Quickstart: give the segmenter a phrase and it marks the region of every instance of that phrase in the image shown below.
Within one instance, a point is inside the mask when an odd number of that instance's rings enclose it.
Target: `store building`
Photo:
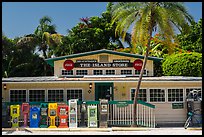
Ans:
[[[133,100],[135,90],[138,80],[140,72],[136,67],[141,67],[141,64],[144,57],[140,55],[118,52],[104,49],[95,51],[94,51],[46,59],[46,62],[54,68],[54,76],[38,77],[22,77],[2,78],[2,101],[9,102],[47,102],[51,101],[60,102],[67,101],[70,99],[79,99],[79,101],[93,101],[101,99],[116,100],[116,101],[123,100]],[[183,124],[187,118],[186,103],[186,96],[190,90],[196,89],[202,91],[202,77],[192,77],[170,76],[154,77],[154,73],[153,62],[163,60],[160,58],[152,57],[148,57],[148,59],[142,80],[139,95],[139,99],[154,105],[156,106],[155,111],[155,115],[156,123],[161,125],[164,124]]]

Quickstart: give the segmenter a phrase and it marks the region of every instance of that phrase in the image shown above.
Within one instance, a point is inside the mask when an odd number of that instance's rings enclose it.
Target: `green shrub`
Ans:
[[[200,53],[194,52],[190,52],[192,53],[188,53],[174,54],[165,58],[162,63],[162,66],[163,74],[167,76],[190,76],[201,77],[202,75],[202,54]]]

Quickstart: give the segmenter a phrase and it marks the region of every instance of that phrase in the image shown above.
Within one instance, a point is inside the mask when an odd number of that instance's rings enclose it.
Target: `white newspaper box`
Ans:
[[[78,99],[70,99],[69,102],[69,128],[77,128],[77,103]]]

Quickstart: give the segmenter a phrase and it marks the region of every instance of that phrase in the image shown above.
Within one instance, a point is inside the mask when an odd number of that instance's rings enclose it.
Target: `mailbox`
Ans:
[[[49,103],[48,106],[48,115],[50,119],[50,126],[47,128],[57,128],[55,124],[55,119],[57,116],[57,103]]]
[[[69,101],[69,128],[77,128],[77,99],[72,99],[70,100]]]
[[[89,105],[88,108],[88,127],[98,127],[97,120],[97,106],[95,105],[91,106],[93,105]]]
[[[9,118],[8,107],[6,103],[7,102],[2,102],[2,127],[4,128],[8,128],[9,126],[8,122]]]
[[[28,125],[28,116],[30,107],[29,103],[22,103],[22,105],[21,110],[23,115],[24,121],[24,125],[22,126],[27,127]]]
[[[20,105],[11,105],[10,108],[10,114],[12,118],[11,119],[12,127],[19,127],[19,123],[20,109]]]
[[[99,108],[100,109],[99,112],[100,116],[99,114],[99,127],[102,128],[107,128],[108,126],[108,121],[107,123],[108,119],[108,100],[104,99],[100,99],[100,103]]]
[[[35,128],[39,127],[40,119],[40,108],[35,106],[33,107],[31,107],[30,110],[30,126],[31,128]]]
[[[41,118],[40,123],[40,128],[47,128],[48,126],[47,122],[48,124],[47,120],[48,122],[48,104],[46,103],[41,103],[40,106],[40,120]]]
[[[68,115],[68,105],[64,104],[60,104],[59,106],[58,104],[58,112],[57,110],[59,118],[60,119],[59,128],[68,128],[68,119],[67,121]]]

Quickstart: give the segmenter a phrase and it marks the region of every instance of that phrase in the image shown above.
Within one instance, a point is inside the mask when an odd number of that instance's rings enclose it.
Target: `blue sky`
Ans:
[[[79,18],[86,17],[97,16],[101,16],[102,11],[103,12],[107,10],[106,9],[107,2],[3,2],[2,5],[2,30],[5,35],[9,38],[13,38],[22,36],[26,34],[30,34],[33,33],[36,28],[39,24],[39,20],[44,16],[49,16],[52,20],[52,24],[55,24],[57,28],[57,32],[63,35],[67,35],[67,30],[70,29],[80,22]],[[201,18],[202,18],[202,2],[185,2],[185,5],[190,14],[193,16],[196,22]]]

